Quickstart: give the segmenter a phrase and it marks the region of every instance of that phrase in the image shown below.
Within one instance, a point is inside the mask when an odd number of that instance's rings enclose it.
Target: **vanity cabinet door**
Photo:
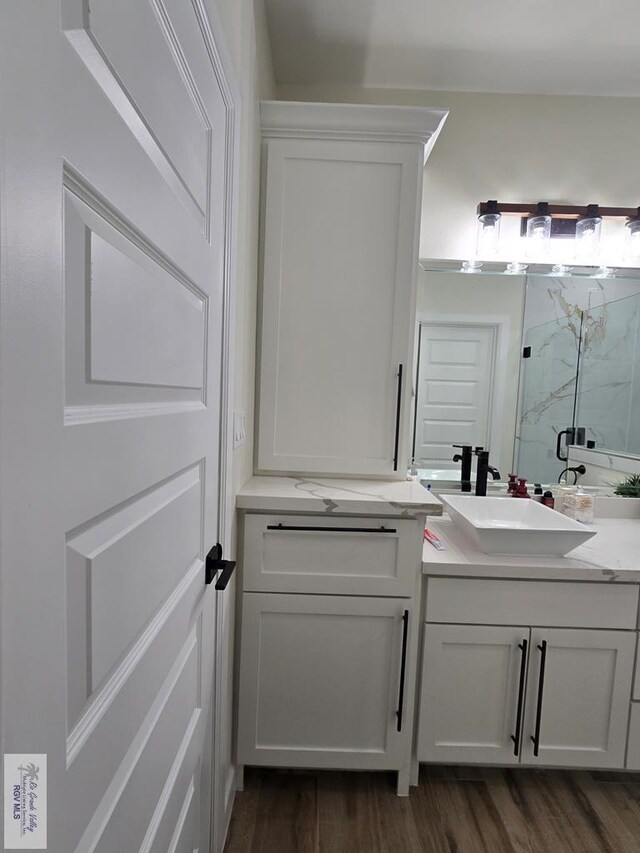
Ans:
[[[408,602],[401,599],[285,594],[245,593],[243,597],[243,616],[239,708],[238,757],[241,764],[346,769],[397,769],[408,758],[412,725],[408,697],[402,709],[402,725],[398,719],[401,686],[407,692],[409,675],[402,686],[404,637],[413,629]]]
[[[418,226],[424,151],[422,144],[316,139],[270,139],[265,145],[264,249],[257,464],[259,471],[345,475],[392,475],[405,469],[409,451],[409,417],[413,355]]]
[[[620,631],[553,629],[533,629],[532,633],[522,763],[573,767],[620,768],[624,766],[634,655],[635,633]]]
[[[529,637],[529,627],[507,627],[425,624],[417,758],[421,761],[440,762],[515,764],[519,762],[520,743],[518,725],[522,718]]]

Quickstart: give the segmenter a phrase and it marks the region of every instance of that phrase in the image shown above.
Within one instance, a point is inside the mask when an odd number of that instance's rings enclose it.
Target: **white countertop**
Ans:
[[[430,516],[441,516],[443,508],[441,502],[417,481],[390,481],[259,476],[251,479],[239,492],[236,498],[237,509],[273,512],[317,512],[329,514],[379,514],[395,516],[411,516],[417,513],[425,513]]]
[[[610,582],[640,582],[640,519],[597,518],[593,526],[598,532],[596,536],[574,550],[566,557],[550,557],[487,555],[482,552],[455,527],[447,516],[427,525],[446,544],[446,550],[439,551],[426,541],[423,548],[423,573],[429,575],[448,576],[569,580],[584,580]]]

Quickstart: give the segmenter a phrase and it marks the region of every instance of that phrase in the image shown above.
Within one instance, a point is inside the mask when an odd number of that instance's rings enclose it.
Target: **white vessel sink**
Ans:
[[[459,466],[457,468],[445,469],[437,469],[433,468],[427,469],[419,468],[417,471],[419,479],[425,483],[433,481],[443,481],[460,483],[461,479],[461,470]],[[472,472],[470,481],[475,482],[476,476],[475,472]]]
[[[439,498],[445,505],[454,525],[466,533],[484,553],[495,554],[550,556],[562,556],[594,536],[596,531],[557,512],[531,499],[525,499],[460,495],[443,495]]]

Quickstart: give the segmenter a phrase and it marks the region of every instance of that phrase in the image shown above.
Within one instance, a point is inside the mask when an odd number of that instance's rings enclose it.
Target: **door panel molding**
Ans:
[[[501,466],[500,457],[506,444],[502,426],[506,382],[508,367],[508,354],[512,323],[508,315],[448,314],[431,314],[419,311],[417,315],[416,328],[416,340],[420,341],[420,330],[422,325],[449,325],[465,327],[473,326],[494,329],[494,356],[492,390],[492,398],[489,415],[489,449],[493,451],[491,462],[497,466]],[[414,400],[412,448],[415,456],[416,450],[416,436],[418,416],[418,390],[417,385]],[[417,345],[414,374],[414,379],[417,383],[420,353]],[[510,445],[509,455],[510,465],[513,459],[515,435]]]

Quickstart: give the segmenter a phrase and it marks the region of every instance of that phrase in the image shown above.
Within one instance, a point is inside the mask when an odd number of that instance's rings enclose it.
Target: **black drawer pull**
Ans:
[[[275,525],[268,525],[266,530],[289,531],[322,532],[339,532],[362,533],[390,533],[394,534],[397,533],[397,529],[384,527],[376,528],[337,527],[283,525],[282,523]]]
[[[408,629],[409,611],[405,609],[402,617],[403,625],[402,648],[399,688],[398,708],[396,713],[397,719],[397,731],[402,732],[403,709],[404,703],[404,694],[406,667],[406,657],[407,651]]]
[[[397,377],[397,388],[396,411],[395,434],[393,465],[393,470],[398,471],[398,459],[399,449],[400,427],[401,407],[402,397],[403,371],[403,365],[399,363]]]
[[[528,643],[527,639],[523,639],[521,644],[517,645],[521,652],[521,659],[516,720],[516,733],[510,737],[514,743],[514,756],[518,757],[520,749],[522,720],[524,700],[525,683],[527,656]]]
[[[533,755],[537,758],[539,753],[542,711],[543,695],[546,662],[547,646],[547,641],[543,640],[537,647],[541,653],[539,678],[535,728],[535,734],[530,738],[534,745]]]

